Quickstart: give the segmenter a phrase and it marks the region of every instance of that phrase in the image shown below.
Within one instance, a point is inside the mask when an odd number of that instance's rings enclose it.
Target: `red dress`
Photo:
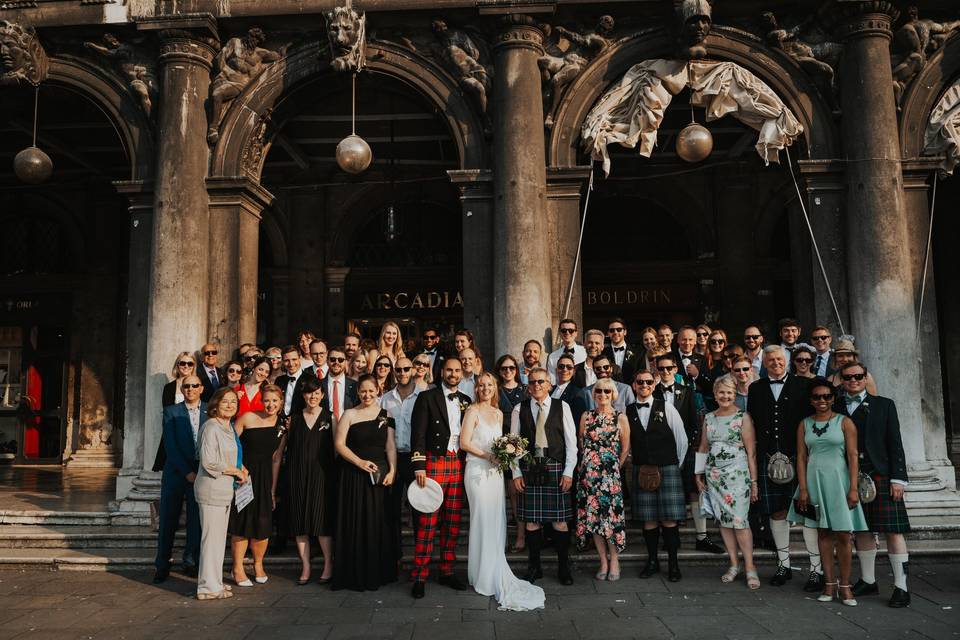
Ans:
[[[235,418],[238,418],[247,412],[254,411],[264,411],[264,407],[261,396],[261,392],[259,388],[254,396],[250,397],[247,395],[244,384],[240,384],[234,387],[238,395],[238,411]]]

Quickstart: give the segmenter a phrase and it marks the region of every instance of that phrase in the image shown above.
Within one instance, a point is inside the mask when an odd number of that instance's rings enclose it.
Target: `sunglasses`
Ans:
[[[674,366],[659,366],[661,367],[657,367],[657,370],[661,372],[668,372],[676,369],[678,367]]]
[[[815,341],[822,341],[829,340],[831,336],[827,335],[820,335],[816,336],[811,336],[811,339]]]
[[[610,327],[607,332],[614,333],[619,333],[625,331],[624,327]]]
[[[634,383],[638,385],[649,386],[653,386],[657,383],[652,379],[637,379]]]
[[[388,363],[377,363],[374,368],[391,368],[392,365]]]
[[[549,384],[549,381],[546,379],[533,379],[529,380],[529,385],[535,385],[539,386],[540,385]]]
[[[429,362],[418,361],[414,361],[415,362],[413,364],[417,367],[428,367],[430,366]]]
[[[177,366],[186,367],[191,367],[195,366],[195,362],[183,361],[179,361]]]
[[[593,394],[599,394],[608,395],[612,394],[612,390],[610,389],[595,389]]]
[[[565,364],[558,364],[556,367],[557,370],[572,370],[575,368],[573,365]]]
[[[277,361],[281,360],[281,356],[267,356],[266,359],[272,361]]]
[[[395,366],[394,371],[398,373],[406,373],[412,370],[412,367],[396,367]]]
[[[797,358],[793,361],[798,364],[812,364],[813,360],[814,359],[806,358]]]
[[[439,339],[439,335],[424,335],[423,338],[425,340],[435,340]]]
[[[738,353],[726,353],[722,356],[724,360],[729,359],[733,359],[742,356],[742,354]]]
[[[860,373],[856,374],[845,374],[841,376],[842,380],[847,381],[855,380],[858,381],[862,380],[866,377],[866,373]]]
[[[710,339],[709,342],[711,344],[725,344],[727,340],[715,338],[714,339]]]
[[[197,383],[194,383],[190,384],[182,384],[181,387],[183,389],[192,389],[201,388],[203,384]]]
[[[744,335],[744,340],[749,340],[753,341],[758,340],[762,337],[760,334],[752,334],[748,335]]]
[[[203,351],[203,355],[206,356],[214,356],[218,355],[218,351],[216,350],[210,350],[206,351]]]
[[[234,373],[232,374],[242,374],[242,369],[234,368],[230,368],[226,370],[228,374]]]
[[[709,334],[705,332],[698,332],[696,333],[697,337],[707,337]]]
[[[612,370],[612,365],[595,365],[593,368],[598,371],[607,371]]]
[[[512,371],[517,369],[517,367],[513,365],[504,365],[500,367],[501,372],[502,371]],[[559,369],[561,365],[558,365]]]
[[[251,361],[255,360],[260,356],[254,355],[248,355],[244,357],[244,361]]]
[[[733,370],[734,372],[743,373],[747,372],[753,367],[741,367],[739,368],[734,368]]]
[[[334,363],[342,363],[346,361],[346,357],[329,357],[327,362]]]
[[[811,394],[811,399],[814,401],[824,401],[831,400],[836,396],[832,393],[827,393],[823,394]]]
[[[559,331],[562,334],[571,334],[576,333],[577,330],[572,328],[560,328]]]

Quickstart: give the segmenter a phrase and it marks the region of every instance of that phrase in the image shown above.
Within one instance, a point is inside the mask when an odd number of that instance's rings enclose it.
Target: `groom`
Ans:
[[[411,422],[411,460],[418,486],[424,487],[428,476],[440,484],[443,490],[443,502],[438,512],[419,514],[415,545],[412,596],[423,599],[436,530],[440,530],[441,561],[439,583],[456,590],[466,590],[466,585],[454,575],[455,550],[461,522],[461,511],[464,503],[463,464],[464,458],[460,453],[459,441],[462,416],[471,398],[457,390],[463,374],[461,362],[457,357],[449,357],[442,363],[442,383],[438,387],[421,392],[415,401]]]

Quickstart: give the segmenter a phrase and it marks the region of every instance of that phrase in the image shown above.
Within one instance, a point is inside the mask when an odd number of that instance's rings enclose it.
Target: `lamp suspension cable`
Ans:
[[[934,173],[930,210],[930,218],[924,256],[923,267],[920,286],[919,303],[917,314],[916,341],[918,355],[922,360],[922,354],[920,350],[920,344],[921,324],[925,295],[925,288],[932,245],[932,237],[938,178]]]
[[[844,326],[821,255],[818,245],[799,185],[795,175],[789,150],[789,146],[784,147],[788,161],[789,171],[795,187],[801,209],[810,235],[812,246],[818,262],[821,274],[829,296],[841,334],[846,334]]]
[[[562,319],[568,317],[572,298],[572,294],[575,281],[580,262],[582,249],[582,243],[584,234],[588,208],[594,182],[594,170],[592,162],[589,176],[587,190],[581,217],[581,222],[577,249],[568,287]]]
[[[38,113],[39,91],[40,85],[37,83],[34,85],[35,89],[35,98],[33,122],[32,141],[32,146],[36,148],[37,144]]]
[[[356,117],[356,80],[357,72],[355,71],[351,74],[352,80],[352,85],[351,96],[352,100],[351,117],[351,135],[356,135],[355,127]]]

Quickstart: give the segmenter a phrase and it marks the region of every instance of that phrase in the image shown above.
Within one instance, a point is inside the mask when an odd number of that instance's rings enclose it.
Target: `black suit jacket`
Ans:
[[[787,374],[778,402],[774,400],[769,378],[762,378],[751,383],[748,389],[747,410],[753,420],[756,433],[758,457],[779,451],[790,457],[796,456],[797,431],[801,421],[814,412],[808,396],[809,379]],[[766,464],[766,459],[759,459],[757,464]]]
[[[699,444],[700,422],[696,407],[693,388],[675,383],[673,387],[674,397],[674,407],[681,416],[688,439],[690,449],[694,450]],[[653,393],[654,399],[665,400],[663,383],[657,383]]]
[[[864,465],[883,476],[904,482],[908,481],[904,451],[901,436],[897,409],[893,400],[885,397],[866,395],[864,400],[852,414],[848,414],[844,394],[840,393],[834,408],[836,412],[850,417],[857,427],[858,433],[858,446],[868,465]]]
[[[699,374],[696,380],[687,374],[685,365],[683,363],[684,356],[680,355],[679,350],[674,350],[673,355],[676,359],[676,363],[678,368],[678,372],[682,375],[689,385],[694,386],[702,393],[712,395],[712,380],[708,370],[706,357],[701,354],[695,352],[689,356],[690,363],[697,367]]]
[[[203,386],[203,390],[201,394],[201,401],[205,403],[210,400],[218,388],[226,383],[225,373],[222,367],[217,367],[216,370],[219,384],[215,386],[211,381],[202,362],[197,369],[197,374]]]
[[[294,386],[293,397],[291,403],[290,415],[294,415],[304,409],[305,404],[303,398],[302,390],[303,384],[308,377],[315,377],[309,369],[303,371],[297,380]],[[287,374],[283,374],[276,379],[275,384],[286,394],[288,385],[292,377]]]
[[[439,347],[436,347],[436,351],[431,372],[433,385],[434,384],[439,386],[442,380],[442,371],[446,356]],[[421,353],[425,353],[422,350]]]
[[[560,397],[560,400],[566,402],[570,407],[575,426],[579,429],[579,422],[582,415],[589,407],[587,392],[584,388],[576,384],[575,380],[571,380]]]
[[[344,405],[341,409],[341,414],[348,409],[352,408],[358,404],[358,396],[357,392],[358,386],[358,382],[344,375],[345,384],[344,387]],[[324,406],[332,413],[332,402],[328,393],[328,377],[323,377],[320,381],[324,396]]]
[[[623,382],[629,385],[632,384],[633,376],[642,366],[643,353],[632,349],[630,345],[626,343],[625,348],[623,363],[620,367],[620,371],[618,375],[611,376],[618,381]],[[612,345],[609,344],[604,347],[603,354],[610,358],[611,363],[616,364]]]
[[[445,455],[451,432],[447,411],[445,394],[449,393],[442,384],[437,387],[422,392],[418,395],[413,408],[411,423],[411,458],[414,470],[426,470],[426,454]],[[470,405],[470,397],[458,391],[457,396],[462,405]]]

